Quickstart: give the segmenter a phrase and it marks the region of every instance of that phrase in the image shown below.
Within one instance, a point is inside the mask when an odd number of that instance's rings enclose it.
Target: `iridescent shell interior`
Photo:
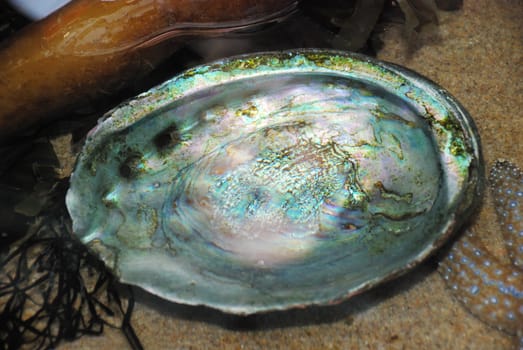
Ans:
[[[353,54],[312,50],[292,52],[258,54],[233,58],[191,69],[109,112],[88,137],[73,174],[67,200],[75,234],[104,260],[124,282],[132,283],[169,300],[190,304],[203,304],[229,312],[242,314],[338,301],[403,272],[428,255],[465,219],[481,186],[481,161],[479,143],[472,121],[455,100],[435,84],[406,69]]]

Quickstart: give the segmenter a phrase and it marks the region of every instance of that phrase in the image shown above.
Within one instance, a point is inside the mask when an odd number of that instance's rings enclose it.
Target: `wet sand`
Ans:
[[[497,349],[511,349],[512,337],[487,326],[470,315],[453,299],[436,270],[436,259],[432,258],[410,273],[402,277],[336,306],[289,311],[243,318],[228,316],[209,309],[189,307],[168,303],[144,293],[138,293],[136,306],[132,321],[136,331],[146,349]],[[385,45],[377,57],[414,69],[448,89],[468,110],[475,120],[481,136],[485,160],[488,168],[499,158],[507,159],[523,166],[523,149],[521,144],[523,120],[523,2],[514,0],[465,0],[463,9],[456,12],[439,12],[440,25],[437,29],[424,31],[409,48],[401,35],[401,27],[390,27],[383,37]],[[491,251],[503,259],[505,253],[497,228],[493,209],[488,196],[472,227],[483,238]],[[59,349],[123,349],[129,347],[119,331],[107,328],[102,337],[85,337],[72,343],[64,343]]]

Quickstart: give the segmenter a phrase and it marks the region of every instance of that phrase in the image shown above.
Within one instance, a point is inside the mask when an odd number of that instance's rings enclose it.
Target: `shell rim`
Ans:
[[[191,305],[204,305],[230,313],[239,314],[249,314],[295,308],[311,305],[329,305],[337,303],[405,273],[436,250],[465,222],[465,218],[476,209],[477,204],[473,199],[482,194],[484,185],[484,168],[479,136],[474,122],[468,113],[452,95],[435,83],[410,69],[359,54],[332,50],[316,49],[300,49],[296,50],[266,52],[245,54],[219,60],[186,70],[173,78],[121,104],[104,115],[96,126],[89,133],[82,151],[76,162],[75,168],[70,179],[71,185],[66,197],[66,204],[73,221],[73,231],[76,232],[74,214],[71,205],[74,194],[75,181],[82,166],[97,143],[112,133],[126,128],[142,118],[146,117],[151,111],[165,106],[200,89],[240,79],[251,78],[261,74],[279,74],[283,72],[306,71],[313,68],[318,72],[328,72],[340,74],[349,79],[356,74],[379,84],[391,85],[389,78],[401,79],[422,90],[441,103],[452,113],[455,121],[459,122],[459,131],[463,133],[468,144],[466,150],[470,156],[470,163],[467,168],[465,187],[460,189],[461,197],[438,240],[434,241],[418,254],[414,260],[386,276],[370,280],[330,300],[313,301],[305,304],[300,303],[277,305],[261,305],[209,304],[201,300],[188,300],[172,294],[167,295],[153,286],[144,285],[137,281],[129,280],[120,274],[118,268],[113,269],[123,282],[136,285],[151,293],[174,302]],[[180,91],[172,88],[181,80],[195,78],[218,71],[223,72],[224,67],[239,66],[229,71],[229,80],[206,81],[201,85]],[[306,65],[291,65],[281,69],[277,65],[288,64],[298,57],[304,57]],[[260,73],[256,71],[260,66],[269,69]],[[361,65],[357,68],[368,67],[365,71],[356,69],[354,64]],[[275,66],[270,64],[279,61]]]

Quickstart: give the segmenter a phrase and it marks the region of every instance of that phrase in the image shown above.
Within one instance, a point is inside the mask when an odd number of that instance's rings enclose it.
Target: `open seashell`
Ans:
[[[187,304],[201,304],[232,313],[244,314],[309,305],[337,302],[402,273],[429,255],[467,218],[482,187],[483,168],[477,131],[465,110],[442,88],[407,69],[354,54],[317,50],[254,54],[227,59],[191,69],[109,112],[88,137],[73,174],[67,200],[75,234],[96,253],[125,282],[134,284],[166,299]]]

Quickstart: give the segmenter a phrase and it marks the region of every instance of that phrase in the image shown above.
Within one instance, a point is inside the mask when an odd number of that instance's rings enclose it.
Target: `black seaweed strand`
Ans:
[[[139,350],[143,348],[131,324],[131,317],[134,305],[134,299],[131,288],[118,284],[113,275],[108,272],[102,262],[94,256],[71,235],[70,221],[64,213],[57,218],[51,217],[41,218],[39,226],[34,232],[13,247],[9,253],[0,258],[0,350],[11,350],[28,347],[36,349],[47,349],[56,347],[63,340],[72,341],[84,335],[101,335],[105,325],[121,329],[133,349]]]

